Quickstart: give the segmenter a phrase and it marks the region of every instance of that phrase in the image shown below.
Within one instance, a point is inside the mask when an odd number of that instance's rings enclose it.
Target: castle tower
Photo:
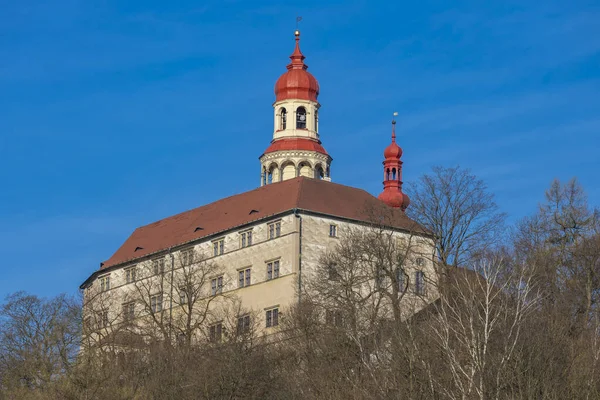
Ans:
[[[402,163],[401,158],[402,154],[402,150],[396,142],[396,138],[395,129],[396,121],[392,120],[392,142],[384,151],[384,189],[378,198],[390,206],[396,208],[401,208],[402,212],[409,206],[410,200],[408,196],[402,192]]]
[[[330,166],[332,159],[320,143],[318,126],[319,118],[318,112],[320,107],[317,99],[319,92],[319,85],[314,76],[307,71],[308,66],[304,62],[305,57],[299,49],[300,33],[297,29],[295,33],[295,50],[290,57],[291,63],[287,65],[287,70],[275,83],[274,124],[273,140],[270,145],[260,157],[261,169],[261,186],[301,176],[319,179],[330,180]]]

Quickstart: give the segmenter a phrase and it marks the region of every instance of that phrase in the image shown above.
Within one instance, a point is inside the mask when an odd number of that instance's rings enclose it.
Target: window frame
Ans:
[[[415,271],[415,278],[414,293],[417,295],[424,296],[426,292],[426,289],[425,274],[423,270],[419,270]]]
[[[329,237],[334,238],[338,238],[338,225],[336,224],[331,224],[330,222],[329,229]]]
[[[218,294],[222,294],[223,292],[223,285],[224,287],[223,280],[224,275],[220,275],[211,279],[211,294],[212,296],[216,296]]]
[[[136,265],[134,265],[129,267],[124,268],[126,285],[127,284],[133,283],[136,281],[137,275],[137,270]]]
[[[265,314],[266,318],[266,328],[272,328],[278,326],[279,326],[279,306],[278,306],[267,309]]]
[[[328,280],[331,281],[339,281],[341,276],[340,275],[338,271],[337,264],[335,263],[330,263],[327,265],[328,273]]]
[[[136,305],[135,301],[131,301],[123,304],[123,320],[127,322],[127,321],[131,321],[136,318],[135,317],[135,305]]]
[[[218,322],[214,323],[209,326],[209,341],[214,343],[219,342],[222,340],[225,331],[222,320]]]
[[[276,259],[270,260],[266,262],[267,272],[267,281],[270,281],[279,278],[281,275],[280,276],[281,259],[280,258]]]
[[[180,260],[181,266],[188,266],[193,264],[194,262],[194,258],[195,250],[193,246],[188,248],[180,250]]]
[[[249,229],[244,231],[240,232],[240,248],[244,248],[252,246],[253,242],[253,229]]]
[[[250,326],[251,322],[249,313],[238,317],[237,326],[237,333],[238,335],[245,334],[250,332]]]
[[[188,304],[188,298],[187,291],[185,286],[180,286],[179,289],[179,305],[183,306]]]
[[[237,270],[238,274],[238,288],[242,288],[247,287],[251,285],[251,267],[249,266],[250,267],[245,267],[241,269]]]
[[[281,220],[276,220],[278,221],[274,221],[267,224],[267,236],[268,240],[272,240],[277,238],[281,236]]]
[[[224,254],[224,247],[225,237],[221,237],[221,238],[213,240],[212,242],[213,246],[213,256],[216,257]]]
[[[399,293],[402,294],[406,292],[408,288],[408,279],[409,277],[404,268],[400,267],[399,266],[396,270],[396,280],[397,288]]]
[[[151,313],[154,314],[162,312],[164,308],[163,298],[163,294],[161,292],[160,294],[156,294],[151,296],[150,301],[150,305]]]
[[[110,290],[111,288],[111,283],[110,274],[106,274],[106,275],[99,276],[98,279],[100,283],[100,292],[106,292]]]
[[[163,275],[165,271],[165,257],[159,257],[161,258],[156,258],[152,260],[152,264],[153,272],[154,275]]]

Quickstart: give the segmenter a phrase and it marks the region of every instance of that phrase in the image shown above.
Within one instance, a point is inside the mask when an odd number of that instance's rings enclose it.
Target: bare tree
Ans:
[[[20,291],[8,296],[0,311],[0,374],[1,384],[4,389],[12,390],[20,398],[26,397],[26,393],[33,391],[46,391],[57,380],[69,371],[79,346],[80,325],[79,325],[81,305],[72,298],[63,295],[50,299],[43,299]]]
[[[489,399],[511,398],[513,394],[506,395],[504,388],[512,383],[508,370],[522,342],[521,338],[524,322],[532,311],[536,309],[539,299],[538,294],[532,290],[532,274],[524,268],[513,269],[509,271],[502,259],[492,258],[484,258],[474,265],[472,270],[456,269],[449,272],[442,290],[440,299],[436,306],[436,312],[430,323],[433,340],[443,356],[444,365],[452,379],[448,381],[439,381],[434,376],[434,382],[439,392],[449,399],[466,399],[470,398]]]
[[[411,205],[407,210],[408,215],[428,229],[435,235],[439,260],[442,265],[453,266],[467,265],[470,257],[500,241],[502,237],[505,215],[500,212],[494,200],[494,196],[488,190],[484,182],[469,171],[460,167],[448,168],[438,166],[433,168],[432,173],[423,175],[416,184],[412,185],[411,196]]]

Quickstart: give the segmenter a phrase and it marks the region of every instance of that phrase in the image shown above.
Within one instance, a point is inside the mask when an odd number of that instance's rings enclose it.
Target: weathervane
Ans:
[[[395,142],[396,136],[395,132],[395,128],[396,122],[395,117],[398,116],[398,112],[394,112],[393,114],[392,125],[392,141]]]
[[[299,23],[302,19],[302,17],[301,16],[297,16],[296,19],[296,30],[299,30]]]

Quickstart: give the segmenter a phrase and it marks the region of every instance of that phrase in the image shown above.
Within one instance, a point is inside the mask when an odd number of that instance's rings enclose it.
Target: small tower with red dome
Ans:
[[[401,162],[402,151],[401,147],[396,142],[396,136],[395,131],[396,121],[392,120],[392,142],[384,151],[384,160],[383,164],[384,168],[384,191],[377,197],[382,201],[388,205],[395,208],[399,208],[404,212],[409,205],[410,201],[408,196],[402,192],[402,160]]]
[[[295,49],[290,57],[291,61],[287,66],[287,71],[280,76],[275,85],[274,122],[273,138],[270,145],[260,157],[261,169],[261,186],[293,178],[297,176],[304,176],[317,179],[330,180],[330,166],[332,159],[321,144],[318,125],[320,104],[318,103],[319,85],[315,77],[307,71],[308,67],[304,62],[305,57],[300,50],[300,31],[295,30]]]

